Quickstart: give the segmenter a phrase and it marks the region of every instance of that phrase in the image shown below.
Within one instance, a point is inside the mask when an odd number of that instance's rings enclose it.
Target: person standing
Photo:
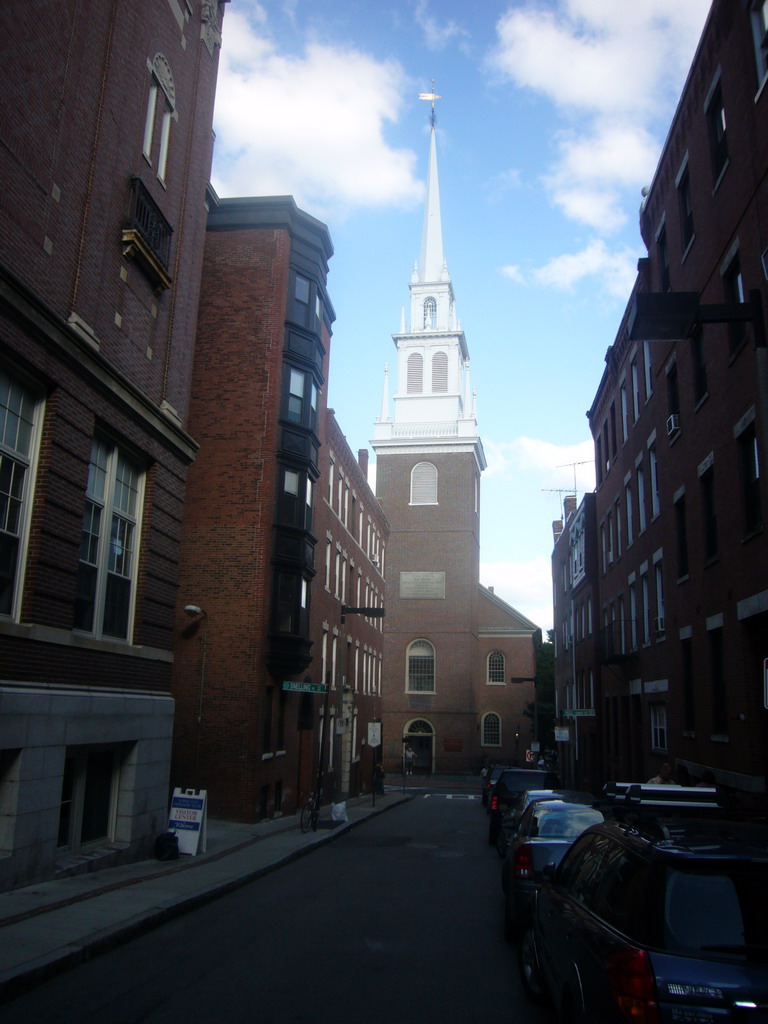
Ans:
[[[404,749],[404,754],[405,774],[409,776],[413,774],[413,770],[417,756],[415,752],[409,743],[406,743]]]

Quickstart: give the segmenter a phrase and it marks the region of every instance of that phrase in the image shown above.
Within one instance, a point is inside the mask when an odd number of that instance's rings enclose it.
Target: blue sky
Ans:
[[[334,248],[327,287],[336,313],[327,397],[353,451],[368,447],[381,406],[385,364],[395,369],[393,333],[398,332],[412,266],[419,254],[429,135],[429,104],[418,100],[419,92],[437,92],[437,137],[444,249],[469,350],[479,427],[488,462],[482,485],[481,581],[546,631],[552,624],[551,577],[552,521],[560,518],[564,493],[594,488],[593,448],[586,419],[634,279],[638,259],[646,254],[637,229],[642,186],[649,185],[710,5],[709,0],[435,0],[236,0],[226,8],[214,127],[216,134],[212,180],[220,196],[293,195],[299,207],[328,224]]]

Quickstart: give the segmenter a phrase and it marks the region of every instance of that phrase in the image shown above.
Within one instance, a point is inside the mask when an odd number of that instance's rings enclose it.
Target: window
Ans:
[[[687,527],[685,495],[681,494],[674,504],[676,536],[677,564],[677,574],[678,580],[687,577],[689,572]]]
[[[726,128],[726,118],[722,95],[721,82],[718,80],[713,89],[706,105],[706,112],[709,140],[710,156],[714,180],[716,184],[728,164],[728,150]]]
[[[683,252],[687,251],[694,238],[694,228],[691,191],[689,174],[686,157],[686,163],[677,180],[677,187],[680,216],[682,245]]]
[[[644,469],[641,462],[637,468],[637,485],[638,507],[638,524],[640,533],[645,531],[647,523]]]
[[[731,256],[722,272],[725,302],[733,304],[740,304],[746,301],[745,292],[738,249]],[[730,321],[728,325],[730,353],[735,353],[745,343],[747,335],[747,326],[746,321]]]
[[[666,706],[661,704],[652,704],[650,707],[651,729],[651,742],[653,750],[667,751],[667,721]]]
[[[412,353],[408,356],[407,365],[407,381],[406,385],[407,393],[412,394],[420,394],[423,390],[423,356],[419,353]]]
[[[756,65],[758,89],[763,84],[768,74],[768,0],[753,0],[751,16]]]
[[[723,628],[714,628],[709,631],[709,652],[712,693],[712,718],[713,732],[717,735],[726,735],[728,731],[727,687],[725,673],[725,665],[723,645]]]
[[[666,226],[662,225],[658,233],[656,241],[657,247],[657,256],[659,279],[659,291],[666,292],[670,290],[670,274],[668,248],[666,230]]]
[[[650,607],[648,577],[644,572],[641,576],[642,619],[642,640],[644,645],[650,644]]]
[[[103,440],[95,439],[92,448],[81,540],[80,559],[74,613],[74,628],[101,636],[128,639],[136,583],[139,516],[143,486],[143,477],[138,467],[119,449]]]
[[[429,297],[424,300],[423,309],[423,329],[436,329],[437,323],[437,303],[434,297]]]
[[[667,428],[667,434],[671,437],[675,435],[679,430],[679,415],[680,411],[679,390],[677,363],[675,359],[668,368],[666,373],[667,385],[667,409],[668,413]]]
[[[657,614],[655,631],[657,639],[663,638],[665,631],[665,612],[663,580],[663,565],[661,560],[657,560],[654,566],[656,599],[656,606]]]
[[[67,748],[63,773],[57,845],[59,849],[74,853],[87,846],[113,839],[115,793],[119,776],[118,771],[119,766],[116,747],[93,747]]]
[[[692,640],[687,636],[681,640],[682,677],[683,683],[683,710],[684,728],[686,732],[691,733],[695,730],[695,688],[693,666]]]
[[[630,625],[630,649],[634,651],[638,648],[638,636],[637,597],[636,586],[633,581],[629,587],[629,603]]]
[[[744,530],[747,535],[753,533],[762,526],[762,516],[760,490],[760,471],[759,466],[757,440],[754,421],[738,436],[738,442],[741,471],[743,513],[744,517]]]
[[[636,359],[633,359],[631,363],[632,402],[633,422],[638,420],[640,413],[640,401],[638,368]]]
[[[430,463],[420,463],[413,467],[411,475],[411,486],[410,505],[437,504],[437,468]]]
[[[448,388],[448,355],[444,352],[437,352],[432,359],[432,393],[438,393],[447,392]]]
[[[644,363],[644,372],[645,394],[646,402],[651,398],[653,391],[653,380],[651,350],[651,343],[647,341],[643,343]]]
[[[501,717],[497,714],[492,712],[485,715],[482,722],[482,746],[488,746],[501,747]]]
[[[407,692],[435,692],[435,654],[433,645],[425,640],[417,640],[410,644],[407,653]]]
[[[649,448],[650,483],[651,492],[652,518],[656,518],[660,512],[659,475],[657,454],[655,444]]]
[[[312,526],[313,502],[313,484],[306,474],[289,468],[283,468],[283,485],[278,496],[278,521],[281,525],[285,525],[304,530],[311,530]]]
[[[287,393],[285,409],[286,418],[292,422],[311,429],[315,429],[317,416],[318,392],[311,375],[291,367],[287,367]]]
[[[505,658],[503,653],[498,651],[493,651],[488,655],[487,664],[487,682],[490,684],[503,684],[505,680]]]
[[[171,121],[177,119],[178,115],[175,106],[176,90],[169,63],[163,55],[158,53],[154,58],[150,66],[151,79],[145,121],[143,148],[143,155],[149,163],[153,163],[154,140],[157,132],[158,98],[162,95],[159,134],[159,144],[157,166],[157,177],[164,184],[166,177],[170,140]]]
[[[633,496],[632,486],[629,481],[625,485],[626,526],[626,530],[627,548],[631,547],[634,542],[634,519]]]
[[[697,406],[707,394],[708,390],[707,371],[704,353],[704,342],[702,329],[698,328],[693,333],[690,340],[694,390],[694,398]]]
[[[701,507],[703,519],[704,535],[704,548],[705,560],[710,561],[718,556],[718,533],[715,500],[714,469],[712,465],[708,465],[700,474]]]
[[[628,407],[627,396],[626,381],[622,381],[620,388],[620,404],[621,416],[622,438],[622,442],[626,442],[628,438]]]
[[[7,374],[0,370],[0,615],[14,615],[20,593],[24,557],[23,553],[30,513],[33,460],[36,447],[36,410],[33,395]]]

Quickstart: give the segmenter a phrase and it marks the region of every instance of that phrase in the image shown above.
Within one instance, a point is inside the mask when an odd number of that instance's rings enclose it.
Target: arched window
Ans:
[[[428,641],[422,639],[414,641],[409,645],[407,653],[407,692],[435,692],[435,653],[433,645]]]
[[[487,664],[487,683],[494,684],[504,683],[505,679],[505,658],[503,653],[499,651],[493,651],[488,655]]]
[[[411,353],[408,358],[407,363],[407,393],[411,394],[416,393],[421,393],[423,390],[423,356],[419,353]]]
[[[411,476],[411,488],[410,505],[437,504],[437,469],[433,464],[424,462],[414,466]]]
[[[432,393],[448,392],[448,355],[444,352],[438,352],[433,356],[432,363]]]
[[[159,148],[157,160],[157,177],[165,183],[170,139],[171,121],[177,119],[175,85],[169,63],[163,54],[157,53],[149,66],[150,74],[150,86],[145,121],[143,148],[144,156],[151,165],[153,161],[153,148],[158,112],[158,96],[162,97],[160,105]]]
[[[488,746],[501,747],[501,717],[496,713],[490,712],[483,716],[481,733],[483,746]]]
[[[434,297],[429,297],[424,300],[423,309],[423,325],[424,329],[436,329],[437,325],[437,303]]]

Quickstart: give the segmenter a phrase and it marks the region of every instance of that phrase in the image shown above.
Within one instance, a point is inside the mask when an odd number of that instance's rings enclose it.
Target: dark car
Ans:
[[[511,840],[525,811],[532,803],[548,800],[558,800],[574,803],[591,805],[594,801],[594,796],[584,791],[578,791],[559,789],[537,789],[526,790],[519,794],[511,808],[502,815],[501,827],[497,835],[497,850],[500,857],[505,857]]]
[[[501,773],[492,788],[489,803],[489,829],[488,840],[491,845],[496,844],[503,816],[509,812],[519,795],[525,790],[540,789],[553,789],[559,787],[559,778],[555,772],[533,769],[506,768]]]
[[[504,765],[493,765],[487,770],[486,775],[482,777],[481,792],[481,798],[483,806],[488,807],[490,795],[492,789],[502,772],[510,766]]]
[[[602,811],[592,806],[592,797],[586,793],[584,802],[548,798],[530,803],[520,818],[503,864],[501,880],[504,897],[504,930],[507,938],[514,939],[528,923],[532,898],[541,885],[543,868],[548,865],[557,865],[575,840],[587,828],[604,820]]]
[[[768,1017],[768,916],[764,897],[768,888],[768,829],[765,824],[701,817],[699,808],[685,809],[708,791],[665,786],[666,805],[654,816],[653,795],[643,800],[642,786],[635,786],[640,795],[631,815],[590,827],[575,841],[551,876],[549,870],[532,904],[531,921],[520,942],[519,961],[524,988],[535,1000],[549,994],[561,1019],[623,1024],[627,1021],[762,1024]],[[679,795],[682,806],[677,812],[671,805]]]

